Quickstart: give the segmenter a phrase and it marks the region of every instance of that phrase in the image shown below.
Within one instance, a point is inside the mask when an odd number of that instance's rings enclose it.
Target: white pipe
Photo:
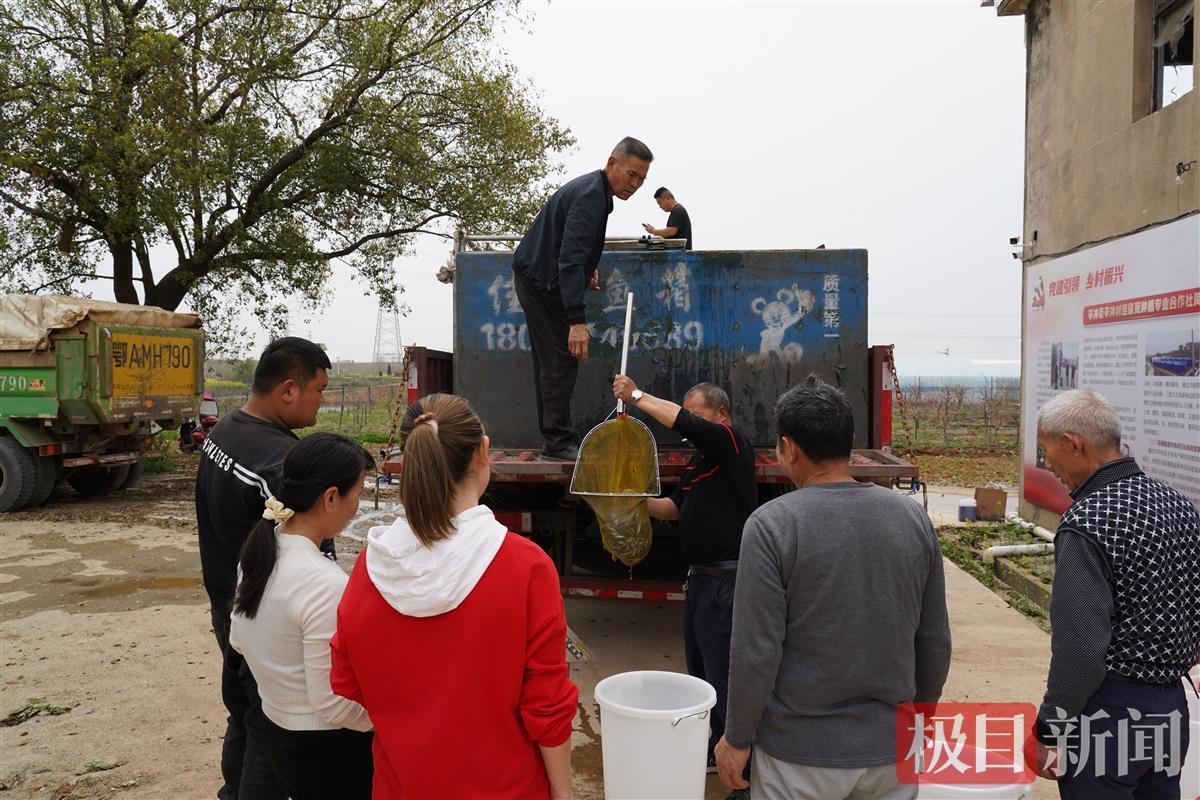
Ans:
[[[987,548],[984,552],[984,560],[990,560],[1000,556],[1015,555],[1023,555],[1053,553],[1055,546],[1051,543],[1037,543],[1033,544],[998,545]]]
[[[625,319],[625,325],[620,374],[626,375],[628,354],[630,342],[631,324],[634,300],[632,292],[627,292],[627,303]],[[617,414],[623,413],[624,409],[624,403],[618,398],[617,407]]]
[[[1015,512],[1007,514],[1006,519],[1012,523],[1048,542],[1053,543],[1055,538],[1055,534],[1047,529],[1024,520]]]

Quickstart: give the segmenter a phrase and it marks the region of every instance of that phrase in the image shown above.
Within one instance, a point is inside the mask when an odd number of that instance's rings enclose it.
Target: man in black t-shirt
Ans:
[[[275,775],[261,736],[263,716],[254,679],[241,655],[228,646],[231,604],[235,592],[240,551],[245,538],[262,517],[266,499],[279,490],[284,458],[298,440],[293,430],[314,425],[328,379],[329,359],[317,345],[301,338],[287,337],[273,341],[264,351],[255,372],[252,394],[243,407],[222,418],[202,445],[195,494],[201,563],[205,587],[210,599],[212,624],[223,659],[221,695],[229,714],[220,763],[224,784],[217,794],[221,800],[282,800],[287,796]],[[327,556],[332,554],[332,539],[321,546]]]
[[[629,377],[618,375],[613,384],[614,396],[668,428],[674,429],[697,448],[678,487],[669,497],[648,499],[649,515],[658,520],[679,520],[683,552],[689,563],[685,605],[685,654],[689,673],[710,683],[717,691],[717,700],[712,712],[709,757],[711,766],[713,749],[724,733],[735,577],[743,526],[758,504],[754,450],[747,436],[733,428],[728,393],[712,383],[699,383],[685,395],[683,406],[642,392]]]
[[[686,239],[686,250],[693,250],[692,229],[689,214],[682,205],[676,201],[672,193],[665,187],[661,187],[654,193],[654,198],[661,209],[669,214],[666,226],[662,228],[656,228],[644,222],[643,227],[648,233],[665,238]]]

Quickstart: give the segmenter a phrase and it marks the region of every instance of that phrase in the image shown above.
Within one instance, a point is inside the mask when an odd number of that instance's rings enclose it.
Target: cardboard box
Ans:
[[[1003,520],[1005,516],[1007,494],[1003,489],[985,488],[975,488],[975,499],[977,510],[977,520]]]

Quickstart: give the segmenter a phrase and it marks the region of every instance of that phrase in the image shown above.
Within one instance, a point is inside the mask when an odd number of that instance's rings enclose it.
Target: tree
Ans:
[[[399,290],[390,265],[422,232],[447,236],[455,223],[473,230],[516,229],[528,222],[546,191],[551,155],[573,144],[569,133],[536,107],[530,87],[493,51],[492,30],[517,4],[513,0],[10,0],[0,6],[0,277],[3,291],[72,290],[82,278],[110,278],[114,299],[175,309],[184,301],[207,316],[228,320],[236,309],[249,306],[264,319],[283,312],[289,294],[318,306],[334,260],[344,261],[385,303],[394,304]]]

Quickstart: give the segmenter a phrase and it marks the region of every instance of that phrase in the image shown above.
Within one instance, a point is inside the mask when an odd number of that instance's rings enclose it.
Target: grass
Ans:
[[[1047,555],[1015,556],[1009,558],[1012,562],[1047,585],[1052,585],[1054,576],[1054,565],[1053,554]]]
[[[932,484],[968,487],[977,487],[997,484],[1002,488],[1015,488],[1019,482],[1019,456],[1015,451],[1008,454],[997,455],[989,454],[961,455],[921,453],[910,458],[918,465],[922,480]]]
[[[349,407],[339,410],[328,410],[320,412],[315,425],[297,433],[302,436],[319,431],[340,433],[365,444],[386,444],[394,408],[390,401],[386,403],[375,403],[369,406]]]
[[[243,392],[247,391],[247,384],[237,380],[219,379],[207,378],[204,387],[208,391],[233,389]]]
[[[149,474],[156,474],[170,472],[174,469],[173,457],[179,454],[178,448],[179,436],[179,431],[163,430],[156,435],[153,447],[145,453],[144,473]]]
[[[961,526],[942,526],[937,529],[943,555],[1002,598],[1009,605],[1022,613],[1045,631],[1049,631],[1049,620],[1042,608],[1011,588],[996,576],[992,563],[983,561],[983,550],[994,545],[1036,543],[1042,542],[1015,525],[1003,523],[994,524],[981,523]],[[1052,581],[1052,556],[1028,556],[1013,560],[1024,566],[1024,562],[1050,560]],[[1045,569],[1039,564],[1038,569]]]
[[[962,387],[951,386],[931,392],[907,385],[904,414],[898,402],[893,404],[893,451],[917,464],[923,480],[929,483],[970,487],[990,485],[1012,488],[1019,483],[1020,460],[1018,449],[1020,404],[1016,385],[1004,384],[976,390],[973,394]]]
[[[0,725],[10,727],[18,725],[36,716],[56,716],[65,714],[71,711],[71,707],[52,705],[44,698],[31,698],[22,708],[10,714],[0,721]]]

